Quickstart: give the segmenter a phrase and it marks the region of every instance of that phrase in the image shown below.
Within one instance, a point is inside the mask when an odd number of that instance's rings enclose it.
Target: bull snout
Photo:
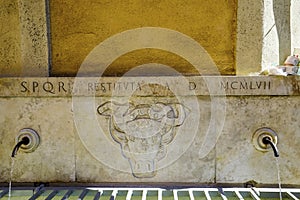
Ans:
[[[155,176],[156,174],[155,168],[156,162],[155,160],[134,160],[130,159],[129,161],[131,166],[132,172],[133,175],[137,178],[150,178]]]

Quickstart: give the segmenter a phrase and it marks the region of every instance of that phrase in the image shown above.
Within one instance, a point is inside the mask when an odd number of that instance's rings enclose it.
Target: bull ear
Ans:
[[[172,108],[174,113],[172,117],[174,117],[175,120],[174,123],[175,126],[179,126],[183,124],[187,116],[189,111],[188,108],[181,104],[177,103],[176,104],[172,104],[171,106]]]
[[[113,102],[109,101],[106,102],[98,106],[97,111],[99,115],[106,116],[110,116],[114,113],[111,112],[113,112],[112,107]]]

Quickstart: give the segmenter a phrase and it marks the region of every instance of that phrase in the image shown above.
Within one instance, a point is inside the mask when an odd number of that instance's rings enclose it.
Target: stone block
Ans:
[[[200,105],[193,105],[192,97],[187,98],[182,103],[187,106],[188,112],[183,124],[178,127],[174,127],[173,139],[163,137],[160,142],[160,151],[164,144],[164,156],[155,158],[155,161],[151,160],[151,155],[156,154],[156,150],[154,142],[153,135],[148,135],[140,138],[133,134],[135,130],[127,125],[125,132],[124,140],[118,137],[111,126],[112,122],[112,117],[118,116],[103,116],[95,114],[96,105],[100,105],[112,99],[108,98],[96,98],[94,106],[89,106],[90,102],[83,100],[86,98],[80,97],[81,104],[86,112],[79,115],[75,112],[77,132],[79,136],[76,140],[76,180],[80,182],[104,182],[108,183],[113,182],[124,183],[129,182],[133,183],[137,182],[154,183],[176,183],[180,184],[189,183],[195,184],[200,183],[213,183],[215,178],[215,152],[213,148],[211,152],[202,159],[199,155],[200,148],[203,143],[209,124],[211,103],[209,98],[199,98]],[[158,98],[144,97],[132,100],[139,103],[137,107],[147,109],[146,104],[150,102],[172,102],[171,98],[162,97]],[[136,134],[150,134],[147,130],[151,127],[145,119],[143,123],[139,125],[142,127]],[[146,170],[141,167],[144,163],[151,163],[151,161],[155,162],[154,169],[149,170],[150,164]],[[113,98],[113,102],[118,102],[121,98]],[[159,132],[161,126],[157,125],[155,131]],[[200,109],[201,116],[196,112]],[[149,140],[151,137],[153,140],[150,144]],[[140,167],[135,167],[135,164],[140,165]],[[143,163],[139,163],[142,159]],[[137,171],[142,168],[144,170]],[[139,142],[142,142],[140,147]],[[199,106],[199,109],[195,107]]]
[[[269,127],[278,133],[279,162],[282,184],[297,185],[300,179],[299,163],[297,157],[300,153],[297,148],[299,144],[299,81],[297,76],[277,77],[188,77],[183,81],[177,77],[164,77],[162,86],[157,77],[126,77],[121,80],[115,77],[97,78],[78,78],[77,92],[72,93],[74,78],[4,78],[0,80],[0,126],[0,144],[0,183],[9,181],[10,165],[10,158],[17,134],[22,128],[32,128],[41,135],[41,144],[33,153],[17,152],[12,182],[32,182],[113,183],[150,184],[154,183],[183,184],[242,184],[248,182],[260,184],[278,184],[276,162],[272,151],[262,152],[257,150],[252,141],[253,134],[258,128]],[[140,81],[151,84],[142,84],[139,88],[129,87]],[[106,91],[101,90],[101,83],[105,84]],[[208,84],[213,87],[208,90]]]
[[[254,98],[242,97],[231,97],[227,99],[227,111],[226,122],[224,126],[223,132],[218,141],[216,148],[216,163],[217,169],[216,174],[217,182],[222,183],[245,183],[249,181],[254,181],[260,184],[274,184],[278,183],[276,161],[272,150],[265,152],[257,151],[252,142],[252,136],[257,129],[264,127],[268,127],[275,131],[278,135],[279,162],[281,179],[283,184],[299,184],[300,177],[299,162],[298,156],[300,152],[297,147],[300,141],[299,134],[299,99],[290,97],[258,97]]]
[[[11,160],[11,153],[16,143],[15,139],[22,128],[33,128],[40,136],[40,144],[34,152],[28,153],[24,153],[20,149],[15,158],[12,180],[14,182],[69,182],[75,180],[75,165],[74,142],[73,125],[70,100],[62,98],[54,98],[50,99],[42,98],[0,98],[0,109],[2,114],[0,117],[1,130],[0,134],[1,136],[0,155],[1,159],[0,166],[1,182],[6,182],[10,180]]]

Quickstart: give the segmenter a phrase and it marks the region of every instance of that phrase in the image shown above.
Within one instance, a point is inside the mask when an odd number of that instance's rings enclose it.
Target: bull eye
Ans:
[[[169,118],[175,118],[176,117],[174,112],[175,111],[172,110],[168,111],[167,116]]]
[[[147,110],[143,109],[141,111],[141,115],[145,115],[148,114]]]
[[[136,118],[134,117],[136,117],[134,113],[132,113],[131,112],[130,117],[132,120]]]

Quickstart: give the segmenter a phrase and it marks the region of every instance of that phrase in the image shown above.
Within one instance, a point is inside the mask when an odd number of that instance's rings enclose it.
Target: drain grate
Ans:
[[[23,188],[13,189],[11,192],[11,200],[36,200],[34,199],[43,200],[99,200],[97,199],[106,200],[231,200],[229,199],[238,200],[248,200],[252,199],[256,200],[273,199],[279,199],[280,195],[280,190],[271,188],[197,188],[175,189],[170,190],[158,188],[103,188],[93,187],[85,188],[47,187],[32,188],[34,189]],[[281,191],[283,199],[291,199],[298,200],[300,197],[300,189],[282,189]],[[3,187],[0,191],[0,199],[8,199],[8,189]]]

